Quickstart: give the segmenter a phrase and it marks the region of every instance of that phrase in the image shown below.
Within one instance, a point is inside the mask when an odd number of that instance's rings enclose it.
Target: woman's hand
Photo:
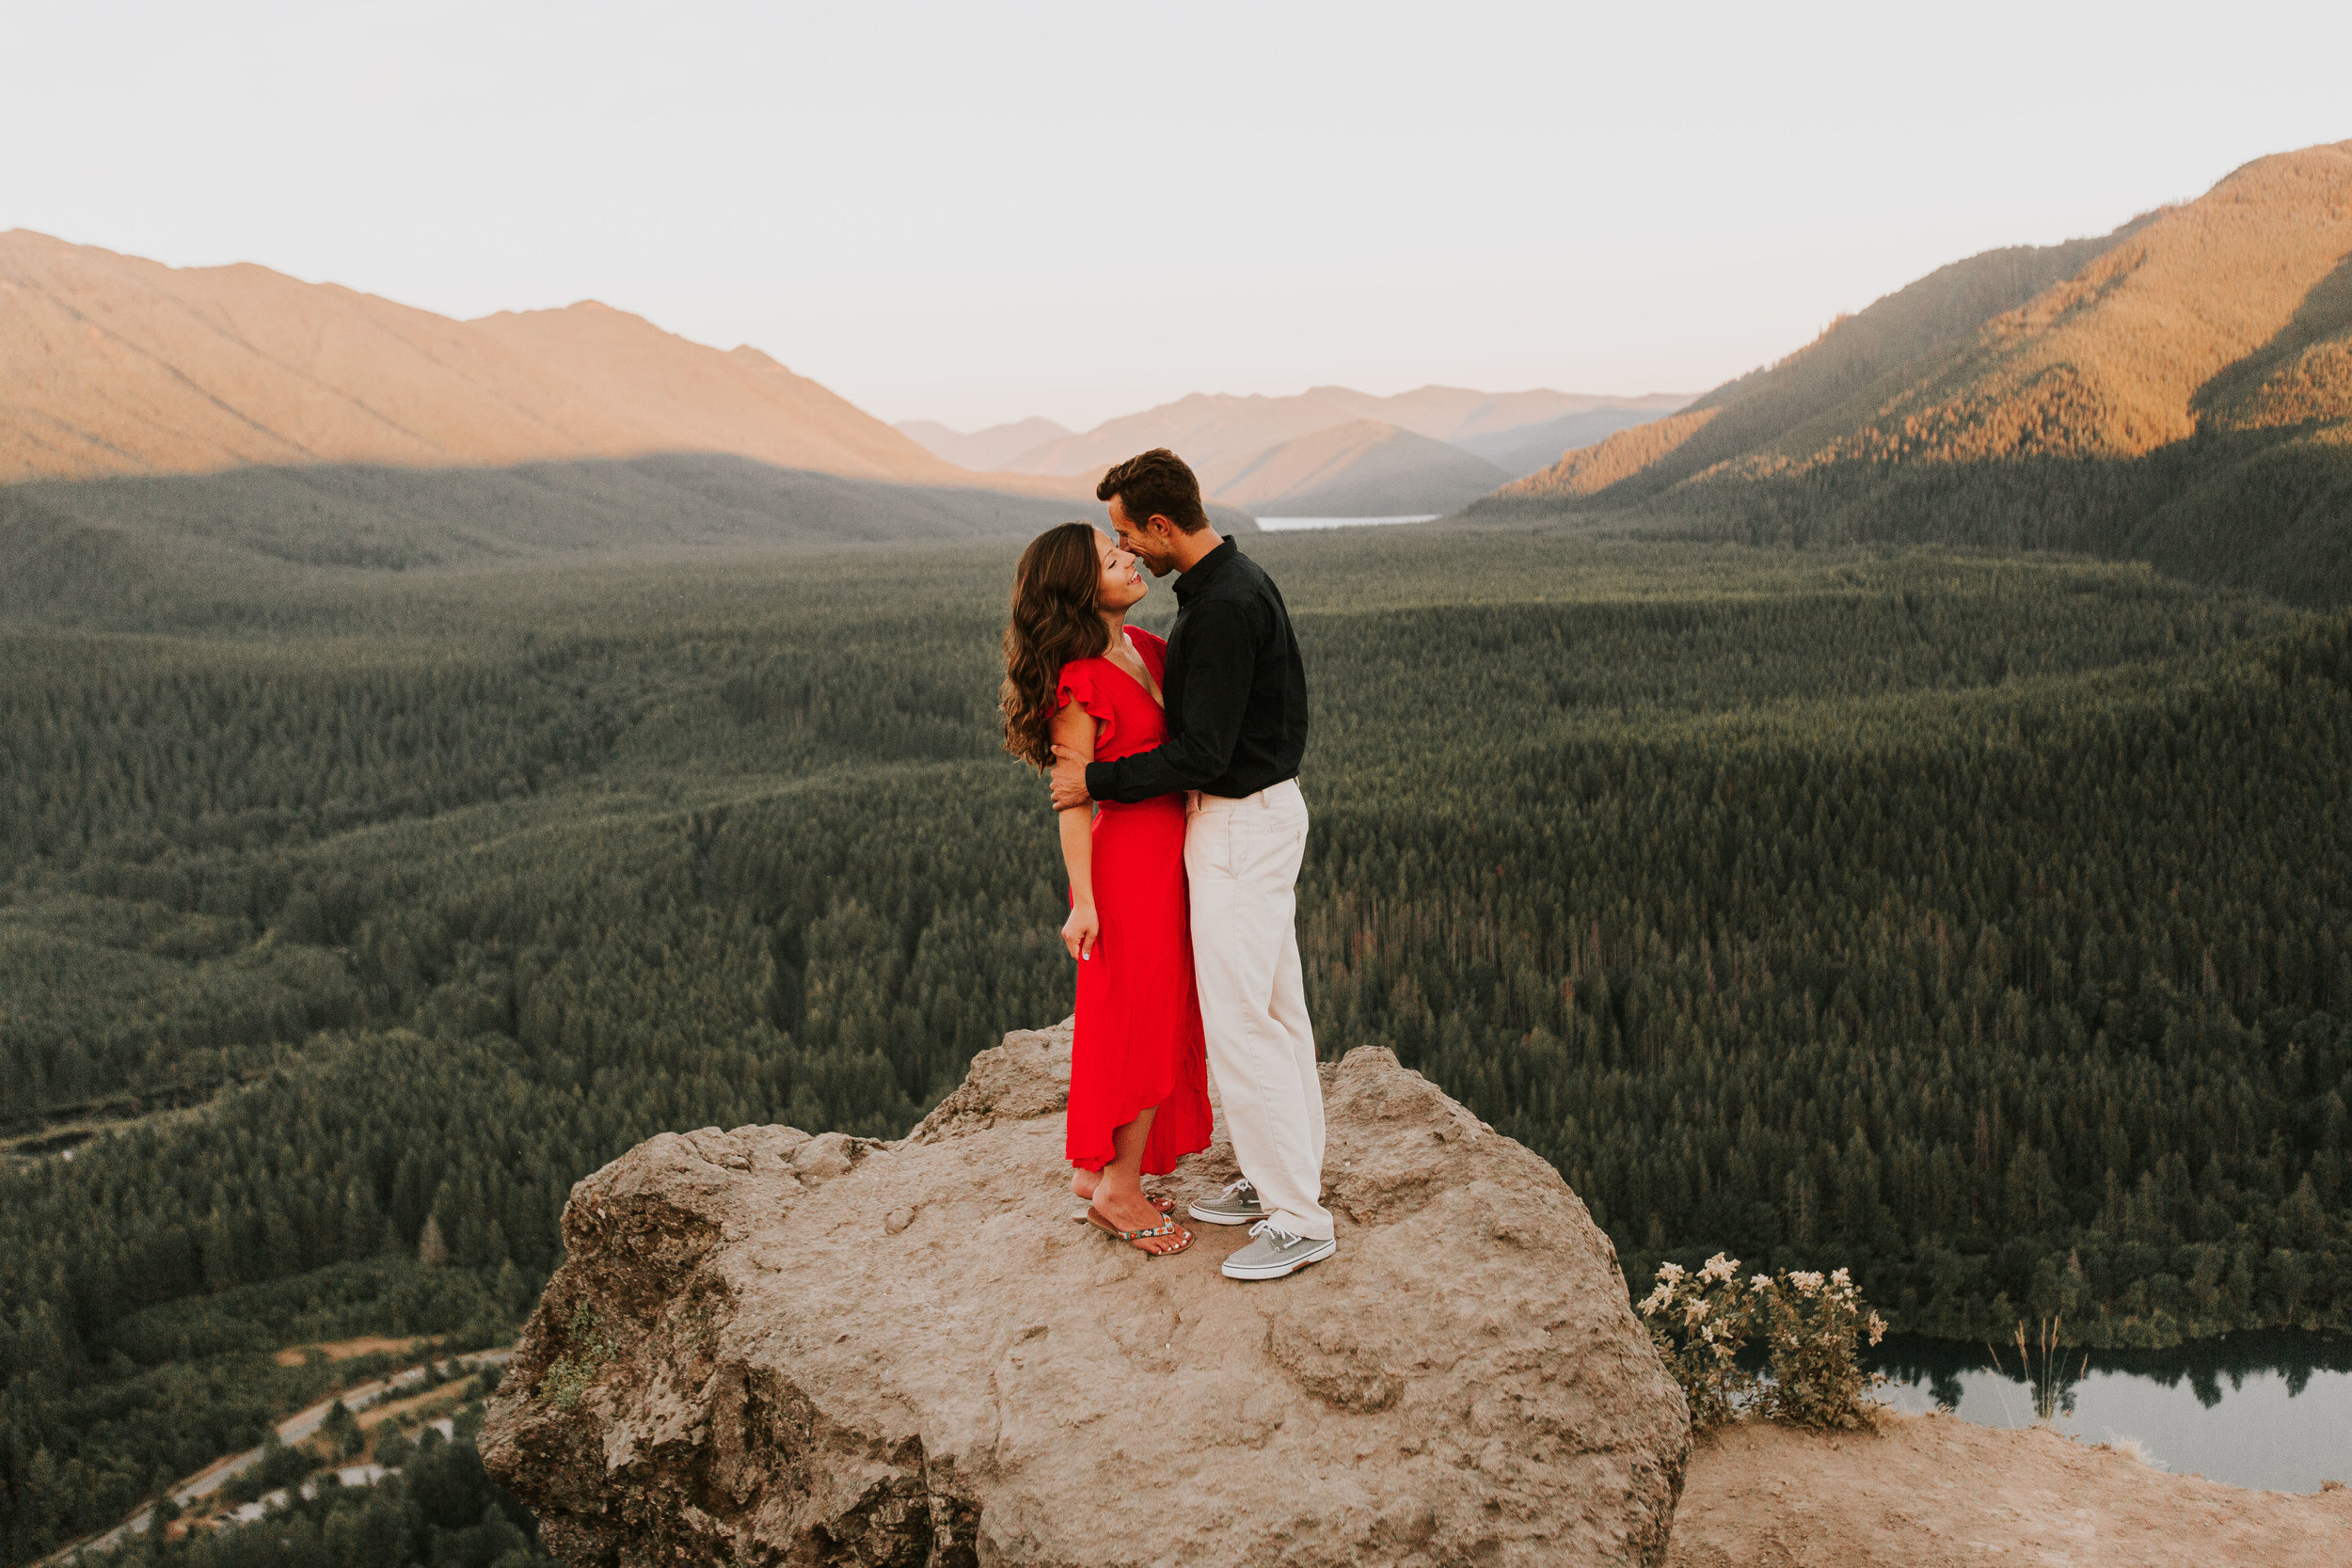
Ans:
[[[1074,959],[1090,959],[1091,950],[1100,935],[1100,921],[1093,904],[1075,904],[1060,931],[1066,947]]]

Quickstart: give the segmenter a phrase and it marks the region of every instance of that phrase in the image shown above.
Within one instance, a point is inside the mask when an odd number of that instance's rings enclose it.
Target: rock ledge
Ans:
[[[1326,1067],[1328,1198],[1341,1223],[1338,1257],[1284,1282],[1239,1285],[1216,1271],[1243,1232],[1202,1226],[1188,1254],[1153,1260],[1073,1221],[1059,1139],[1069,1065],[1067,1026],[1008,1037],[907,1140],[886,1143],[770,1127],[659,1135],[575,1186],[563,1219],[568,1256],[532,1316],[481,1437],[491,1473],[538,1513],[549,1547],[570,1564],[860,1564],[942,1568],[1000,1564],[1656,1564],[1661,1562],[1690,1448],[1683,1403],[1632,1317],[1611,1245],[1552,1168],[1375,1049]],[[1232,1171],[1223,1138],[1168,1181],[1184,1196],[1212,1190]]]

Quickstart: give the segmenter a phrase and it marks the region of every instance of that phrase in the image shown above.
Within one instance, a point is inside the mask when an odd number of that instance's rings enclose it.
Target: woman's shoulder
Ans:
[[[1098,750],[1108,742],[1115,730],[1117,715],[1116,683],[1107,678],[1108,662],[1098,656],[1066,661],[1058,673],[1055,705],[1057,713],[1064,713],[1074,707],[1098,721],[1096,743]]]
[[[1076,701],[1087,702],[1094,697],[1103,675],[1108,667],[1108,661],[1100,655],[1068,660],[1061,666],[1057,678],[1059,698],[1062,703]]]
[[[1165,638],[1137,626],[1126,626],[1125,630],[1130,639],[1138,644],[1155,651],[1164,652],[1167,645]]]

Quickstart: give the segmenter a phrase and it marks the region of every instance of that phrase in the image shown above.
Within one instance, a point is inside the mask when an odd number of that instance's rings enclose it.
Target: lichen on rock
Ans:
[[[567,1257],[534,1313],[481,1436],[490,1471],[538,1513],[548,1545],[572,1565],[846,1564],[943,1568],[987,1564],[1655,1564],[1662,1560],[1690,1445],[1683,1403],[1632,1316],[1612,1247],[1552,1168],[1374,1048],[1326,1068],[1328,1200],[1340,1223],[1338,1256],[1288,1280],[1242,1285],[1216,1272],[1244,1233],[1202,1225],[1189,1253],[1156,1260],[1074,1222],[1059,1127],[1068,1077],[1068,1025],[1008,1036],[907,1139],[890,1143],[766,1127],[660,1135],[577,1184],[564,1215]],[[1187,1196],[1213,1191],[1233,1169],[1223,1136],[1169,1180]]]

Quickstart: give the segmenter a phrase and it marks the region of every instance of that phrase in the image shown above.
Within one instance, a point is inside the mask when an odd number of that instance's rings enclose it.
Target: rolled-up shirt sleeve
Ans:
[[[1227,772],[1238,738],[1258,663],[1260,633],[1247,606],[1227,601],[1206,601],[1190,609],[1184,629],[1185,684],[1181,725],[1171,724],[1172,737],[1160,747],[1114,761],[1090,763],[1084,773],[1089,795],[1098,800],[1129,803],[1201,787]]]

